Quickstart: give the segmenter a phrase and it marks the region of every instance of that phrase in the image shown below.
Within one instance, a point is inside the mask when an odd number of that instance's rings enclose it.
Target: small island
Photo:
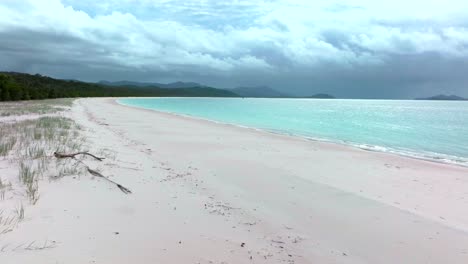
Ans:
[[[468,99],[459,96],[453,95],[445,95],[441,94],[439,95],[423,98],[416,98],[416,100],[444,100],[457,101],[461,101],[468,100]]]
[[[318,93],[320,94],[311,95],[313,96],[307,96],[303,98],[308,98],[323,99],[337,99],[333,96],[328,94],[322,93]]]

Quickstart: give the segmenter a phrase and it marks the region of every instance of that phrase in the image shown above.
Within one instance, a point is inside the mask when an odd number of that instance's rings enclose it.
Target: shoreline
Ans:
[[[65,116],[72,119],[80,128],[80,135],[86,139],[84,150],[107,157],[101,162],[88,158],[83,161],[110,179],[130,189],[133,193],[125,194],[108,182],[88,174],[74,175],[55,181],[40,180],[39,187],[40,198],[35,205],[25,207],[25,217],[13,231],[0,236],[0,261],[7,263],[201,263],[292,263],[299,264],[326,263],[361,264],[374,263],[448,263],[465,264],[468,257],[468,214],[465,209],[468,203],[468,170],[462,167],[412,159],[386,153],[371,152],[331,143],[320,142],[186,117],[118,104],[114,98],[77,99]],[[5,173],[17,180],[17,168],[0,168],[2,179]]]
[[[201,117],[178,113],[129,105],[119,102],[120,99],[139,99],[139,97],[127,97],[123,98],[112,98],[113,102],[118,105],[135,109],[153,111],[162,114],[168,114],[177,117],[208,122],[220,125],[225,125],[248,130],[275,135],[290,137],[312,142],[335,145],[356,150],[380,153],[386,154],[423,161],[425,161],[438,164],[468,168],[468,163],[465,161],[456,160],[463,157],[452,156],[448,155],[454,159],[448,159],[448,160],[441,157],[428,157],[421,153],[414,152],[406,154],[402,151],[377,145],[369,145],[362,143],[347,142],[342,140],[332,140],[310,137],[304,135],[289,133],[286,131],[277,131],[253,127],[237,124],[224,122]],[[150,99],[155,99],[159,97],[147,97]],[[435,153],[433,154],[446,155],[448,154]],[[379,148],[383,148],[387,150],[379,150]],[[176,98],[186,98],[184,97],[173,97]],[[290,98],[282,98],[286,100]]]
[[[233,124],[225,123],[217,121],[175,113],[161,111],[125,105],[118,103],[116,98],[108,99],[111,104],[136,111],[141,111],[166,117],[170,119],[180,120],[182,122],[192,122],[202,126],[213,126],[216,128],[233,130],[242,133],[249,133],[255,136],[281,140],[288,142],[304,144],[310,145],[317,149],[349,155],[362,155],[369,158],[377,160],[389,167],[393,166],[398,169],[404,167],[423,167],[428,169],[437,171],[436,174],[443,171],[452,171],[464,173],[468,173],[468,167],[461,166],[454,164],[422,159],[401,155],[394,153],[367,150],[344,144],[332,142],[312,140],[303,137],[278,133],[274,133],[260,129]],[[403,210],[421,215],[421,213],[409,208],[405,208],[400,206],[394,202],[390,202],[377,196],[372,197],[366,196],[364,197],[386,203],[391,206],[396,206]],[[340,188],[356,194],[362,195],[358,190],[345,188],[339,183],[334,182],[331,186]],[[445,218],[438,217],[431,217],[432,220],[443,223]],[[464,226],[457,226],[468,233],[468,222]],[[392,164],[395,163],[405,164],[400,166]],[[465,217],[468,219],[468,213]],[[423,214],[422,215],[427,217],[427,215]]]

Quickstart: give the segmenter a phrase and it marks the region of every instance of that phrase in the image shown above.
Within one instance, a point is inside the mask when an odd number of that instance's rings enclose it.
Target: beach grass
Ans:
[[[85,139],[80,132],[80,127],[71,119],[64,115],[66,109],[72,105],[74,99],[56,99],[50,100],[7,103],[0,104],[0,156],[4,162],[8,162],[9,166],[18,166],[18,179],[11,181],[6,181],[4,177],[0,178],[0,202],[4,201],[7,196],[11,198],[16,196],[17,200],[21,201],[21,205],[11,211],[10,217],[4,209],[1,213],[0,226],[9,226],[0,232],[11,230],[13,222],[18,222],[24,218],[24,212],[25,208],[18,193],[23,193],[22,197],[31,205],[37,204],[40,197],[40,182],[44,179],[56,180],[68,176],[76,176],[85,172],[71,160],[58,160],[52,156],[55,151],[66,152],[83,151]],[[2,118],[7,118],[15,115],[16,120],[6,119],[2,123]]]
[[[38,180],[38,176],[37,171],[36,171],[32,168],[32,164],[29,162],[21,161],[20,164],[19,175],[19,179],[22,184],[26,187],[26,194],[31,204],[35,204],[38,201],[39,197],[38,191],[39,187]]]
[[[77,157],[60,159],[55,157],[53,153],[70,153],[85,152],[93,149],[81,132],[82,128],[71,118],[67,111],[73,102],[70,98],[53,100],[7,103],[0,103],[0,166],[7,168],[6,175],[0,175],[0,239],[2,234],[8,233],[16,229],[21,221],[25,220],[25,212],[29,207],[40,203],[41,193],[46,190],[45,185],[67,177],[77,178],[88,173],[86,167],[83,162],[87,157],[83,155]],[[115,157],[115,152],[110,150],[96,149],[92,151],[106,158]]]
[[[6,200],[5,199],[5,195],[8,190],[10,190],[12,185],[11,182],[8,182],[8,183],[0,177],[0,201]]]
[[[83,151],[86,140],[80,133],[80,127],[71,119],[67,117],[66,110],[73,104],[73,99],[54,99],[52,100],[0,103],[0,161],[11,167],[17,167],[17,178],[6,175],[1,175],[0,180],[0,235],[13,231],[25,216],[26,204],[35,205],[40,199],[40,189],[41,183],[44,179],[55,180],[68,176],[76,176],[85,172],[72,160],[59,160],[53,157],[54,151],[69,152]]]
[[[50,114],[60,112],[72,106],[74,99],[70,98],[65,98],[63,99],[59,99],[37,100],[32,101],[12,102],[8,102],[2,103],[2,106],[0,108],[0,117],[16,116],[30,114],[38,114],[36,115]]]
[[[18,220],[18,221],[22,221],[23,220],[25,216],[25,212],[23,204],[20,204],[18,208],[16,208],[16,216]]]
[[[22,203],[14,209],[14,213],[12,214],[7,214],[4,209],[0,209],[0,235],[5,234],[12,231],[18,224],[19,223],[24,220],[25,216],[25,210],[23,205]]]

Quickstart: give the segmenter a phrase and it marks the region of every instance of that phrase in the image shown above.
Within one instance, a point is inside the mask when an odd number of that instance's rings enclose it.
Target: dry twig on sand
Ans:
[[[94,176],[102,178],[110,182],[111,183],[116,185],[120,190],[126,194],[132,193],[129,189],[115,182],[104,176],[100,173],[87,167],[88,172]]]
[[[65,158],[73,158],[73,159],[78,155],[87,155],[92,157],[100,161],[104,160],[104,158],[101,158],[89,153],[90,152],[79,152],[70,154],[66,154],[62,153],[54,152],[54,155],[55,157],[60,159]]]
[[[84,165],[89,173],[94,176],[101,178],[117,186],[123,193],[128,194],[132,193],[129,189],[125,187],[120,184],[115,182],[112,180],[106,177],[97,171],[92,169],[80,160],[76,161]],[[78,155],[87,155],[92,157],[100,161],[101,161],[105,158],[100,158],[94,155],[87,152],[80,152],[69,154],[54,152],[54,156],[59,159],[68,158],[74,159]]]

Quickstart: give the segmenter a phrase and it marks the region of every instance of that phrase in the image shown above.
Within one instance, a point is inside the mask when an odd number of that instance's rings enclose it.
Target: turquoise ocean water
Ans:
[[[245,126],[275,132],[350,145],[369,150],[389,152],[431,160],[468,166],[468,102],[454,101],[369,100],[347,100],[291,99],[193,98],[145,98],[143,99],[119,99],[119,103],[126,105],[191,116],[226,123]]]

